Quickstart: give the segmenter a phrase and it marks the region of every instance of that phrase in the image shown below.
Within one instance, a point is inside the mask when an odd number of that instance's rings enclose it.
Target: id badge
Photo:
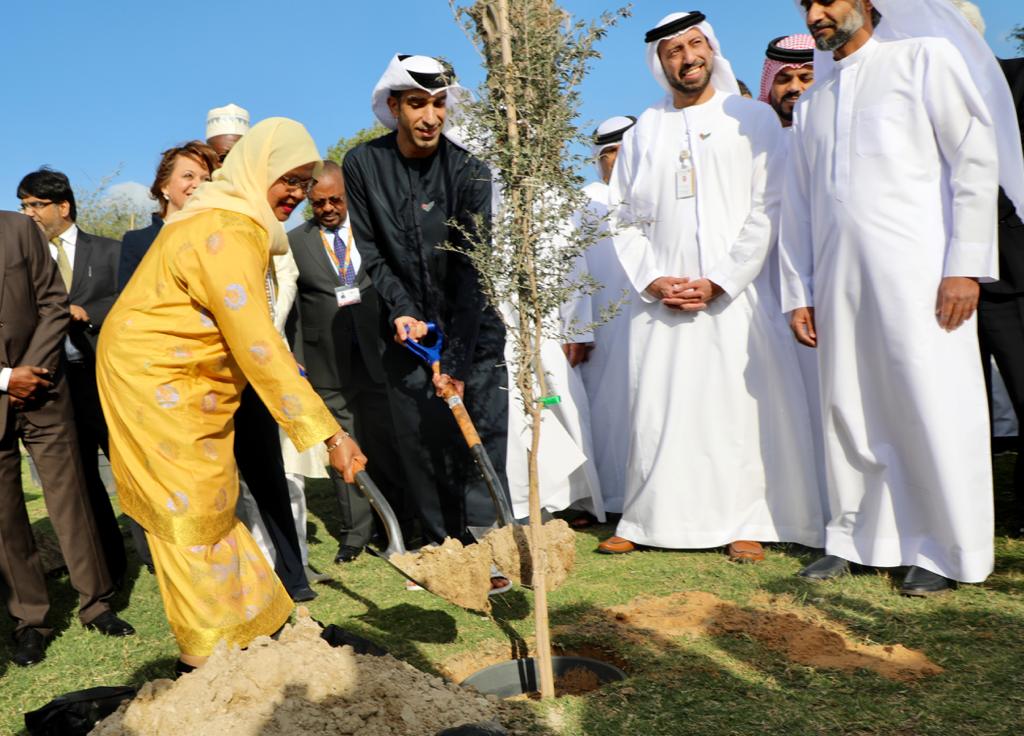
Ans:
[[[691,198],[695,196],[695,184],[694,169],[691,167],[681,169],[677,170],[675,179],[676,199],[682,199]]]
[[[361,303],[361,296],[359,287],[352,287],[338,286],[335,290],[338,308],[340,308]]]

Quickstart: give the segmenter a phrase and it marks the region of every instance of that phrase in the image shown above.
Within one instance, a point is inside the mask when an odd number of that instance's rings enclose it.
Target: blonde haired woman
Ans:
[[[179,673],[202,664],[220,639],[244,647],[256,636],[276,632],[290,616],[293,602],[235,513],[239,481],[233,453],[233,416],[242,390],[249,382],[300,451],[324,441],[332,464],[350,480],[366,460],[303,377],[271,321],[266,278],[270,257],[288,249],[283,223],[303,199],[321,159],[311,137],[298,122],[272,117],[251,128],[210,181],[199,188],[181,211],[171,216],[105,322],[98,349],[98,384],[110,431],[111,459],[122,508],[146,530],[168,621],[181,651]]]

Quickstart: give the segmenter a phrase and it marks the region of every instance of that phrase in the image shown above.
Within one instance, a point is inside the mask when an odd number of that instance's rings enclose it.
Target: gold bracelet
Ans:
[[[342,445],[343,442],[350,437],[347,432],[342,431],[341,436],[334,444],[327,445],[326,449],[328,454],[329,454]]]

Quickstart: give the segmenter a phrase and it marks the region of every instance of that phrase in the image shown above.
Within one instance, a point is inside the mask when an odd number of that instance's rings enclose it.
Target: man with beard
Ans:
[[[902,3],[891,0],[799,0],[817,47],[816,81],[797,108],[782,213],[780,245],[783,303],[797,340],[818,350],[831,516],[826,529],[826,555],[799,573],[810,580],[824,580],[848,573],[850,562],[879,567],[908,567],[899,592],[921,597],[950,589],[952,581],[981,582],[992,572],[993,560],[991,477],[984,383],[974,320],[980,281],[990,281],[997,276],[996,223],[998,183],[1002,183],[1019,213],[1024,212],[1024,175],[1019,136],[997,143],[995,132],[1018,125],[1009,92],[992,52],[947,0]],[[883,20],[875,34],[876,6]]]
[[[787,158],[792,140],[792,130],[793,110],[798,99],[814,81],[813,60],[815,43],[813,37],[808,34],[795,34],[776,38],[768,44],[761,79],[759,100],[772,106],[785,130],[782,159]],[[819,490],[824,500],[827,486],[824,464],[824,450],[821,424],[817,356],[813,348],[797,344],[797,355],[811,413],[812,433]],[[771,272],[771,283],[774,288],[773,299],[778,304],[778,258],[774,249],[767,265]]]
[[[771,185],[782,132],[774,113],[762,104],[740,97],[733,72],[702,12],[667,15],[646,37],[648,67],[668,95],[641,115],[635,126],[625,133],[610,185],[614,245],[633,289],[630,326],[631,435],[623,515],[614,536],[598,546],[603,553],[630,552],[639,544],[671,548],[707,548],[728,545],[730,559],[747,563],[765,558],[760,542],[788,541],[813,546],[821,544],[824,521],[815,475],[807,403],[794,349],[762,268],[771,244],[778,188]]]
[[[810,86],[814,81],[813,60],[814,38],[807,34],[796,34],[775,38],[768,45],[761,78],[759,100],[771,105],[776,112],[783,127],[788,128],[792,125],[793,109],[798,99]]]
[[[508,379],[503,357],[505,330],[496,312],[485,301],[470,258],[438,246],[471,247],[464,233],[488,226],[491,214],[491,182],[487,166],[447,138],[443,131],[450,107],[456,107],[467,91],[456,83],[451,68],[430,57],[396,55],[375,87],[371,102],[378,121],[395,132],[357,146],[344,157],[343,172],[355,242],[366,270],[383,301],[380,335],[384,343],[383,362],[411,503],[415,505],[426,541],[439,544],[446,536],[471,541],[467,526],[488,526],[495,521],[496,509],[446,405],[434,392],[449,384],[463,397],[497,473],[504,477],[509,403],[501,388]],[[432,380],[429,369],[401,344],[425,336],[427,321],[439,324],[446,336],[440,375]],[[512,583],[495,573],[492,592],[507,590]]]

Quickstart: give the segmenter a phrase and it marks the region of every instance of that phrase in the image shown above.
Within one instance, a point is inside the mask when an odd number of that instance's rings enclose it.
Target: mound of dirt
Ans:
[[[743,608],[709,593],[696,591],[655,598],[638,598],[626,605],[609,609],[622,635],[636,637],[636,629],[672,637],[684,635],[725,635],[748,636],[795,662],[814,667],[847,671],[865,668],[891,680],[908,681],[942,673],[943,669],[929,660],[925,654],[899,644],[883,645],[865,644],[854,641],[852,635],[837,624],[810,620],[798,610],[771,596],[755,602],[756,608]]]
[[[300,734],[304,736],[425,736],[446,728],[485,721],[506,720],[496,699],[477,695],[418,670],[394,658],[355,655],[350,647],[333,648],[320,638],[320,627],[308,617],[301,617],[294,626],[287,626],[277,641],[261,636],[245,651],[220,645],[205,666],[175,681],[159,680],[144,685],[137,697],[95,727],[93,736],[223,736],[282,736]]]
[[[417,551],[391,557],[390,561],[433,593],[461,607],[486,613],[492,611],[489,597],[491,564],[493,564],[517,584],[532,584],[532,566],[530,547],[533,537],[527,526],[511,525],[488,532],[479,543],[466,546],[457,540],[447,537],[441,546],[425,547]],[[546,588],[549,592],[564,583],[575,564],[575,535],[564,520],[552,520],[543,525],[543,538],[547,545]]]
[[[495,565],[517,583],[532,585],[533,571],[531,548],[533,541],[532,529],[528,526],[511,525],[488,532],[480,542],[489,546]],[[546,545],[545,588],[549,591],[555,590],[566,581],[575,564],[575,533],[564,520],[556,519],[542,525],[543,541]]]

